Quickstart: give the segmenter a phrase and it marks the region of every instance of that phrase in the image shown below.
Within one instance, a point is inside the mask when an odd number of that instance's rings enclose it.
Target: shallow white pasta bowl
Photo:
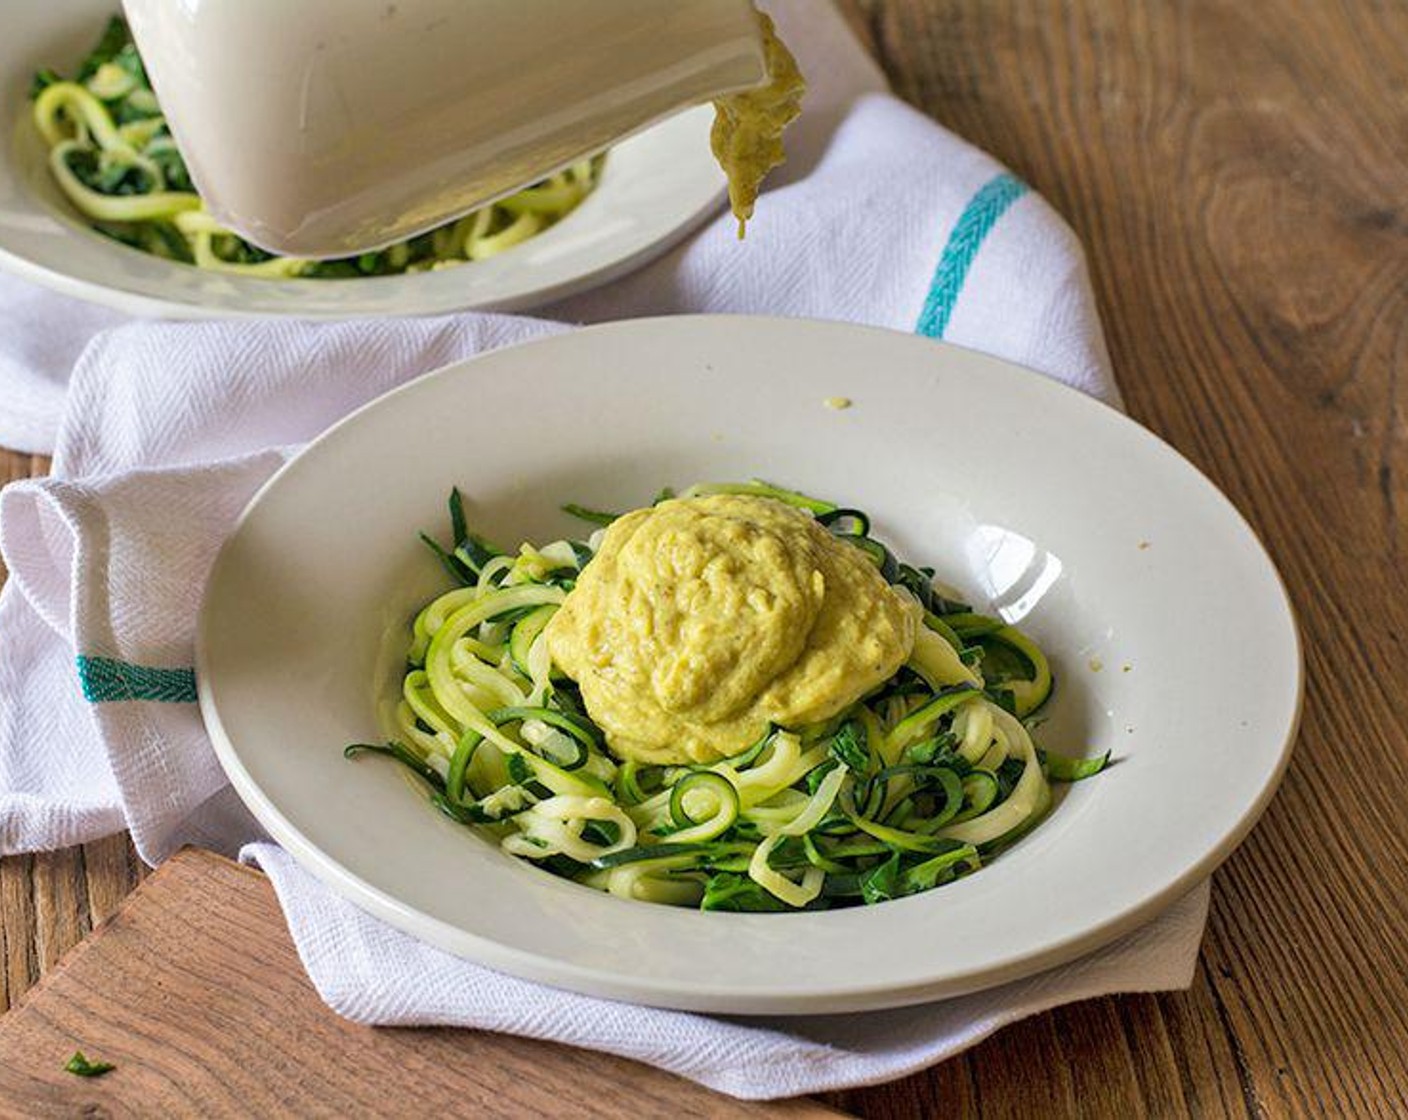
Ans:
[[[1114,411],[1038,375],[976,353],[893,332],[794,320],[702,317],[622,322],[506,349],[433,373],[367,406],[318,439],[258,494],[216,563],[199,629],[198,674],[202,710],[226,772],[261,822],[308,870],[368,911],[434,944],[497,969],[572,990],[664,1006],[736,1013],[810,1013],[893,1006],[978,990],[1074,959],[1146,921],[1209,873],[1245,835],[1269,800],[1289,754],[1301,700],[1301,658],[1295,626],[1277,573],[1246,523],[1210,483],[1157,437]],[[1059,681],[1038,741],[1069,754],[1114,753],[1107,772],[1070,788],[1043,825],[977,873],[925,894],[864,908],[797,914],[702,913],[618,899],[536,870],[434,812],[389,763],[343,760],[343,744],[377,738],[376,701],[397,683],[402,666],[379,652],[445,580],[416,531],[443,532],[445,494],[460,486],[474,527],[498,542],[553,539],[581,529],[557,510],[567,500],[607,509],[645,504],[661,486],[755,475],[871,512],[876,534],[910,562],[931,564],[985,609],[1019,623],[1049,651]]]
[[[707,106],[687,110],[617,145],[608,155],[596,190],[568,217],[536,237],[495,257],[429,273],[341,280],[281,280],[213,273],[158,258],[112,240],[88,227],[51,181],[45,147],[32,124],[28,90],[34,72],[48,65],[70,76],[119,6],[116,0],[6,0],[0,37],[0,268],[62,292],[132,313],[176,317],[278,315],[318,318],[439,313],[472,308],[510,310],[540,305],[613,279],[661,254],[721,207],[726,184],[708,146],[713,110]]]

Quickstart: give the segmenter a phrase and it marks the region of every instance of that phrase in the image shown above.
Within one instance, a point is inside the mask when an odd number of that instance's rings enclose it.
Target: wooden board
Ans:
[[[465,1030],[372,1029],[339,1019],[322,1004],[300,966],[271,887],[262,874],[206,852],[185,851],[151,874],[119,912],[46,975],[20,1006],[0,1020],[0,1114],[8,1116],[449,1116],[634,1116],[824,1118],[837,1113],[806,1100],[767,1105],[738,1102],[657,1070],[605,1055]],[[62,1071],[74,1049],[118,1067],[104,1077],[84,1079]]]
[[[1099,1000],[1026,1021],[926,1075],[826,1099],[869,1116],[1408,1116],[1408,746],[1408,196],[1408,4],[1377,0],[845,0],[902,97],[1007,163],[1063,213],[1085,244],[1118,375],[1131,411],[1205,470],[1249,517],[1281,568],[1301,619],[1311,680],[1303,734],[1282,792],[1259,828],[1215,880],[1211,923],[1196,984],[1188,994]],[[4,938],[4,1000],[15,999],[135,883],[140,873],[122,839],[57,853],[0,860],[0,931]],[[1222,650],[1210,634],[1208,653],[1235,669],[1256,650]],[[28,474],[38,466],[22,457],[0,458],[0,474]]]

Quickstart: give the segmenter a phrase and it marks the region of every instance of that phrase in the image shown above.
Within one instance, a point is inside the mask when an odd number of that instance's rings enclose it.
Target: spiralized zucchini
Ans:
[[[55,181],[68,200],[99,232],[148,253],[214,271],[269,278],[349,278],[428,271],[492,257],[542,232],[574,210],[597,185],[602,158],[583,161],[521,192],[405,242],[354,257],[322,261],[274,255],[257,248],[221,225],[205,211],[155,98],[125,21],[115,16],[73,80],[66,80],[50,69],[36,73],[31,89],[34,124],[49,148],[49,166]]]
[[[449,498],[453,542],[448,548],[422,534],[457,585],[423,607],[411,626],[401,698],[390,715],[387,743],[347,746],[348,758],[369,752],[394,758],[415,776],[441,814],[487,832],[507,852],[563,877],[626,898],[713,910],[780,911],[869,904],[930,890],[970,873],[1041,820],[1051,804],[1050,781],[1075,781],[1099,772],[1108,760],[1049,755],[1036,747],[1026,723],[1052,692],[1052,673],[1041,649],[1018,630],[950,598],[935,586],[933,570],[905,565],[871,535],[866,514],[757,481],[695,486],[680,496],[744,492],[808,509],[829,531],[864,551],[888,581],[920,599],[927,619],[907,665],[877,690],[822,725],[771,729],[745,752],[709,765],[656,766],[615,758],[584,709],[577,688],[553,664],[542,631],[600,545],[600,535],[504,553],[469,531],[458,491]],[[615,515],[569,505],[565,510],[599,526]]]

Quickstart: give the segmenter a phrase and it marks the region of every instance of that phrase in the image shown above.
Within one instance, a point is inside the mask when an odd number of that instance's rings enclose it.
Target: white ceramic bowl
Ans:
[[[726,184],[708,146],[713,110],[706,106],[683,112],[618,145],[609,152],[598,188],[567,218],[542,234],[496,257],[426,274],[339,280],[272,280],[211,273],[143,253],[93,232],[54,186],[46,165],[47,152],[31,123],[28,90],[33,73],[45,65],[71,75],[118,6],[114,0],[6,0],[0,22],[0,268],[68,294],[137,314],[183,317],[278,315],[319,318],[440,313],[471,308],[510,310],[543,304],[618,277],[666,250],[721,206]]]
[[[993,986],[1069,960],[1146,921],[1209,873],[1246,833],[1269,800],[1288,755],[1300,708],[1301,662],[1295,626],[1276,572],[1244,520],[1203,476],[1144,428],[1071,389],[984,355],[889,331],[792,320],[698,317],[616,323],[492,353],[427,376],[365,407],[316,441],[259,493],[217,561],[201,621],[197,664],[202,708],[222,762],[245,803],[306,868],[365,909],[436,945],[501,970],[569,989],[664,1006],[737,1013],[811,1013],[901,1005]],[[378,736],[375,701],[396,686],[400,665],[377,659],[383,634],[399,629],[444,580],[415,533],[445,531],[444,497],[453,484],[464,491],[474,528],[501,542],[549,539],[581,529],[556,510],[565,500],[618,509],[647,502],[661,485],[758,476],[871,511],[878,535],[914,563],[930,563],[984,607],[1022,625],[1050,652],[1059,683],[1038,741],[1071,753],[1113,752],[1116,765],[1067,791],[1045,824],[977,874],[932,892],[868,908],[782,915],[701,913],[621,900],[539,872],[435,813],[387,763],[343,760],[341,745]],[[842,412],[823,406],[834,395],[855,400]]]

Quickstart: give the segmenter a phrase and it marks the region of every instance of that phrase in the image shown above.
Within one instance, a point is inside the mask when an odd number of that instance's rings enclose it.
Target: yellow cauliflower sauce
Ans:
[[[651,763],[709,762],[742,751],[776,725],[795,728],[832,718],[894,675],[911,656],[923,611],[915,598],[889,584],[862,551],[832,535],[807,513],[769,498],[728,494],[671,500],[627,514],[610,524],[595,556],[546,628],[551,659],[579,685],[585,707],[617,755]]]
[[[752,217],[761,184],[768,173],[786,160],[781,137],[785,128],[800,114],[806,83],[794,57],[776,34],[771,18],[757,11],[769,80],[761,87],[726,95],[715,100],[716,117],[711,133],[711,150],[727,175],[732,212],[738,220],[738,237],[743,238],[747,221]]]

